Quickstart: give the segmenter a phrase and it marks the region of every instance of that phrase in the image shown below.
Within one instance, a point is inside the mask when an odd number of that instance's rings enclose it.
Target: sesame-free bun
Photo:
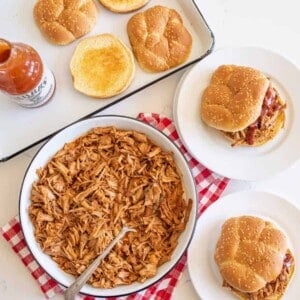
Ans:
[[[119,94],[128,88],[134,76],[135,71],[135,67],[133,55],[130,49],[115,36],[111,34],[102,34],[87,38],[80,41],[75,50],[71,59],[70,66],[70,70],[73,78],[73,82],[75,89],[86,95],[97,98],[107,98]]]
[[[65,1],[61,0],[57,1],[47,0],[38,0],[34,7],[33,15],[36,22],[43,35],[52,43],[60,45],[65,45],[70,43],[91,31],[97,22],[98,12],[95,3],[91,0],[71,0]]]
[[[267,90],[269,86],[269,80],[263,73],[258,70],[249,67],[233,65],[222,65],[216,69],[212,76],[209,86],[203,92],[200,111],[202,120],[208,125],[217,129],[228,132],[234,132],[245,129],[249,125],[256,121],[260,115],[263,101]]]
[[[135,56],[141,68],[146,71],[151,72],[161,72],[177,66],[186,61],[190,53],[192,45],[192,37],[184,25],[181,17],[177,11],[173,9],[158,5],[150,8],[142,12],[137,13],[131,17],[127,24],[127,33]]]
[[[138,9],[142,7],[148,3],[150,1],[148,0],[99,0],[99,1],[102,5],[108,9],[113,12],[122,13],[130,12]]]
[[[287,239],[284,233],[277,228],[270,222],[254,216],[242,216],[231,218],[225,221],[222,227],[221,234],[215,248],[214,259],[225,282],[235,289],[235,293],[242,299],[246,299],[247,293],[253,293],[265,287],[267,283],[274,281],[282,271],[285,255],[289,252]],[[279,299],[278,296],[282,295],[284,291],[272,295],[276,298],[265,298],[268,299]]]

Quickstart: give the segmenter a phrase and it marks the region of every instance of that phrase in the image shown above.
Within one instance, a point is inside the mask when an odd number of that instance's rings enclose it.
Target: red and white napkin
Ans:
[[[196,182],[199,204],[198,216],[212,203],[218,199],[228,183],[228,179],[215,174],[195,160],[187,151],[180,140],[173,122],[171,119],[154,113],[139,113],[138,119],[155,127],[167,135],[179,148],[187,160],[191,169]],[[2,235],[19,257],[30,272],[40,287],[46,298],[50,298],[59,293],[63,292],[65,289],[49,276],[38,264],[29,250],[23,236],[18,217],[16,216],[0,229]],[[186,252],[173,269],[161,280],[147,289],[125,297],[118,298],[118,299],[135,300],[144,300],[149,299],[166,300],[170,299],[173,291],[187,263],[187,255]],[[79,298],[83,300],[92,300],[96,298],[82,295]]]

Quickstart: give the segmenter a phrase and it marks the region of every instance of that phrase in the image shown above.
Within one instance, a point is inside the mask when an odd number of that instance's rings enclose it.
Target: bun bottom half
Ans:
[[[70,64],[70,70],[72,75],[74,88],[80,92],[91,97],[98,98],[107,98],[112,97],[121,93],[127,89],[133,80],[135,73],[134,57],[130,49],[118,38],[111,34],[104,33],[96,36],[92,36],[81,40],[74,51]]]
[[[116,13],[125,13],[134,11],[139,9],[147,4],[150,0],[128,0],[124,1],[116,0],[99,0],[100,3],[109,10]]]
[[[256,130],[255,134],[254,143],[250,145],[244,140],[238,143],[238,145],[253,146],[260,146],[272,140],[279,132],[284,126],[285,122],[285,115],[284,111],[281,111],[271,126],[265,129],[261,130]],[[230,140],[233,146],[235,146],[235,141],[232,137],[232,133],[222,131],[223,135],[228,139]]]

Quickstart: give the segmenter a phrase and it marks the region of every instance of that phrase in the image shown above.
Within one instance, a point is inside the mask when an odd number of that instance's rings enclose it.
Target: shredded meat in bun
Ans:
[[[231,140],[233,146],[238,145],[243,145],[258,146],[264,144],[274,138],[284,125],[285,121],[285,112],[286,104],[280,97],[278,92],[267,77],[260,71],[249,67],[232,65],[222,65],[213,73],[210,84],[205,90],[202,96],[201,107],[201,119],[208,125],[221,131],[225,136]]]
[[[223,225],[219,239],[216,246],[214,255],[215,261],[223,278],[223,286],[229,289],[242,300],[280,300],[287,288],[293,274],[295,267],[295,261],[291,251],[288,246],[287,238],[284,233],[277,228],[270,222],[254,216],[241,216],[228,219]]]

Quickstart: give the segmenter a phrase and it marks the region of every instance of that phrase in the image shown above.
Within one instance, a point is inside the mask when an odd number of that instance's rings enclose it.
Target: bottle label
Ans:
[[[31,108],[40,106],[47,102],[52,96],[54,92],[55,88],[55,81],[53,73],[44,65],[44,70],[42,78],[39,83],[35,88],[28,92],[20,95],[10,95],[13,101],[22,106],[25,107]]]

